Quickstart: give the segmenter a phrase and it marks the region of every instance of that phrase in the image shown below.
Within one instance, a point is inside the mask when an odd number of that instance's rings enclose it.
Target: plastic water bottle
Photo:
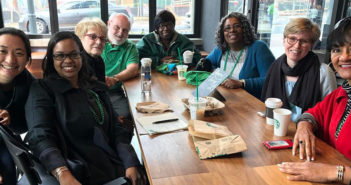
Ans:
[[[142,58],[141,61],[141,92],[144,94],[150,94],[151,92],[151,66],[152,60],[149,58]]]

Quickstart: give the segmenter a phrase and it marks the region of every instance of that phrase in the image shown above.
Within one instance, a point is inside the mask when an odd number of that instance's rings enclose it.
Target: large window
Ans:
[[[176,16],[176,25],[175,29],[181,33],[187,34],[190,36],[199,36],[199,29],[195,28],[196,21],[195,16],[199,17],[199,8],[195,9],[195,4],[200,5],[201,0],[1,0],[3,19],[4,26],[9,27],[9,26],[21,29],[31,35],[50,35],[54,32],[66,30],[73,31],[77,23],[85,17],[99,17],[107,23],[108,18],[113,12],[123,13],[130,17],[132,24],[132,28],[130,34],[134,37],[139,37],[153,30],[152,28],[154,17],[160,10],[165,9],[169,10]]]

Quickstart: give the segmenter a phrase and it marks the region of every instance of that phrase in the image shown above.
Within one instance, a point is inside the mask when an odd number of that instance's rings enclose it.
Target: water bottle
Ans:
[[[142,58],[141,61],[141,92],[145,94],[150,94],[151,92],[151,66],[152,60],[149,58]]]

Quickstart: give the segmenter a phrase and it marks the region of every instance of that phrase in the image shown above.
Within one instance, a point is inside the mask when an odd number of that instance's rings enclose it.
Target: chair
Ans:
[[[28,148],[23,141],[14,135],[9,129],[4,126],[0,124],[0,135],[3,139],[18,169],[22,174],[22,178],[18,181],[18,185],[35,185],[39,184],[52,185],[59,185],[59,183],[53,176],[48,173],[35,156],[30,153]]]

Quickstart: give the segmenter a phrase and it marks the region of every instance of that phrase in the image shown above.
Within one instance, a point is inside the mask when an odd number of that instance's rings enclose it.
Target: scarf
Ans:
[[[348,85],[348,81],[344,80],[346,81],[342,84],[342,88],[346,91],[348,98],[346,107],[342,117],[341,120],[340,120],[335,133],[335,138],[337,139],[341,129],[342,129],[343,126],[346,120],[350,113],[351,107],[351,88],[349,84]]]
[[[302,112],[306,111],[309,108],[314,106],[317,102],[321,100],[320,83],[320,65],[319,60],[317,55],[310,51],[307,55],[298,62],[294,68],[290,68],[287,62],[287,56],[284,54],[275,61],[270,68],[267,74],[266,80],[264,84],[261,98],[263,102],[266,98],[273,97],[279,98],[282,100],[284,108],[290,109],[290,105],[289,102],[297,106],[302,108]],[[298,78],[294,86],[290,97],[287,97],[285,85],[286,81],[285,76],[293,76]]]

